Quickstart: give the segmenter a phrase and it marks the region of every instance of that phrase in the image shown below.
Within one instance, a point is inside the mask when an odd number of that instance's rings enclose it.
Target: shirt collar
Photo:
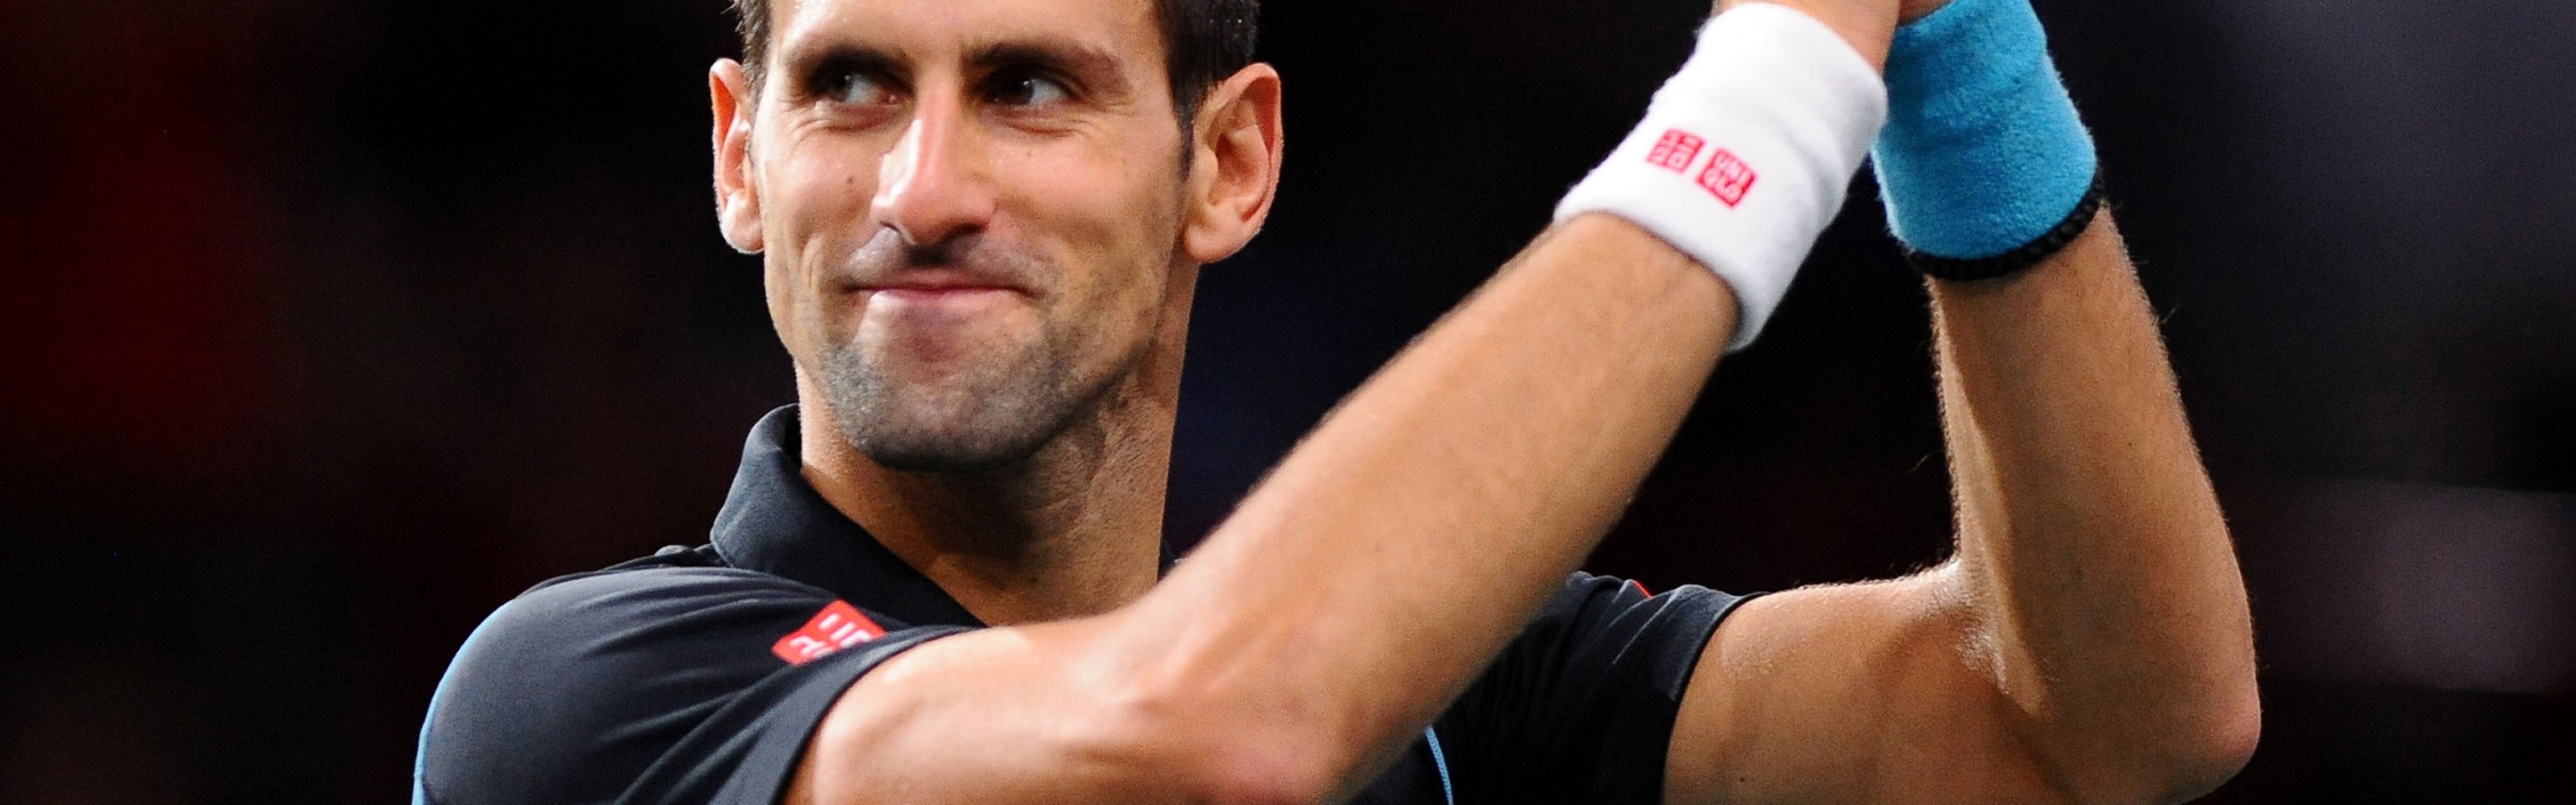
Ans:
[[[823,589],[852,604],[915,626],[946,625],[976,627],[984,625],[953,598],[824,500],[803,477],[798,407],[789,404],[764,415],[746,440],[742,462],[710,535],[717,551],[733,567],[777,575]]]

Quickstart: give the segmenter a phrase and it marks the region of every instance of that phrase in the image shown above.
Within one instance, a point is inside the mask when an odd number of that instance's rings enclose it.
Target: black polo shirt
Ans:
[[[568,803],[777,803],[820,718],[854,680],[891,656],[929,640],[982,627],[961,605],[821,499],[802,478],[797,416],[793,405],[770,413],[755,427],[709,546],[667,548],[653,556],[542,583],[500,608],[466,640],[437,690],[422,730],[414,788],[415,805],[562,805]],[[1689,586],[1651,597],[1635,583],[1576,573],[1526,630],[1401,759],[1357,800],[1364,803],[1656,802],[1679,698],[1709,633],[1742,598]]]

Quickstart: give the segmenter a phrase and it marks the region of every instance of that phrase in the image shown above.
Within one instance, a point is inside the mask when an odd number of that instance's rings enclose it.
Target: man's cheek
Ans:
[[[771,186],[784,188],[787,198],[783,200],[803,218],[824,221],[844,220],[855,214],[865,215],[877,189],[875,150],[856,143],[820,141],[804,143],[773,166]]]

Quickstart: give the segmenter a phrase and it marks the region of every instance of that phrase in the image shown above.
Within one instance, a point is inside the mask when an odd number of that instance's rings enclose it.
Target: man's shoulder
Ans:
[[[757,640],[782,621],[801,621],[836,599],[830,592],[777,575],[727,566],[705,549],[667,551],[598,570],[556,577],[539,583],[495,610],[460,649],[459,663],[485,655],[535,653],[541,662],[585,661],[613,657],[636,659],[634,649],[683,649],[729,638]]]
[[[694,549],[674,545],[650,555],[596,570],[560,576],[538,583],[497,609],[493,617],[515,624],[526,621],[665,615],[682,608],[732,601],[832,598],[828,591],[778,575],[730,566],[708,545]]]
[[[688,681],[687,688],[722,678],[737,686],[780,669],[782,662],[770,646],[839,600],[826,590],[777,575],[727,566],[708,549],[668,551],[594,571],[561,576],[536,585],[495,610],[459,649],[441,695],[507,690],[511,698],[542,698],[599,713],[602,703],[583,693],[612,682],[622,703],[654,703],[666,685]]]
[[[773,647],[837,601],[830,592],[779,576],[725,566],[712,552],[682,550],[542,582],[495,610],[461,647],[437,693],[422,736],[423,800],[466,802],[604,801],[615,797],[688,729],[733,695],[791,666]]]

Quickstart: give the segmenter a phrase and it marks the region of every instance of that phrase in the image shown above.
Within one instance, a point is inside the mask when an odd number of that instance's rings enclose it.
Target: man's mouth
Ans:
[[[1010,293],[1029,294],[1028,290],[1006,281],[979,273],[953,268],[938,267],[934,268],[907,268],[890,277],[856,283],[854,290],[865,293],[892,294],[899,298],[933,298],[953,294]]]
[[[872,307],[880,307],[891,303],[902,308],[927,305],[946,306],[981,304],[999,301],[1020,292],[1013,288],[990,284],[960,283],[948,284],[926,283],[900,283],[877,286],[864,286],[860,289],[869,300],[866,304]]]
[[[869,315],[892,316],[917,326],[984,318],[1008,306],[1013,297],[1030,295],[1025,289],[992,278],[954,269],[938,268],[914,268],[879,281],[863,282],[854,287],[854,299]]]
[[[890,284],[881,286],[862,287],[862,291],[880,294],[889,294],[899,298],[933,298],[950,295],[986,293],[1013,293],[1017,290],[1004,286],[984,284]]]

